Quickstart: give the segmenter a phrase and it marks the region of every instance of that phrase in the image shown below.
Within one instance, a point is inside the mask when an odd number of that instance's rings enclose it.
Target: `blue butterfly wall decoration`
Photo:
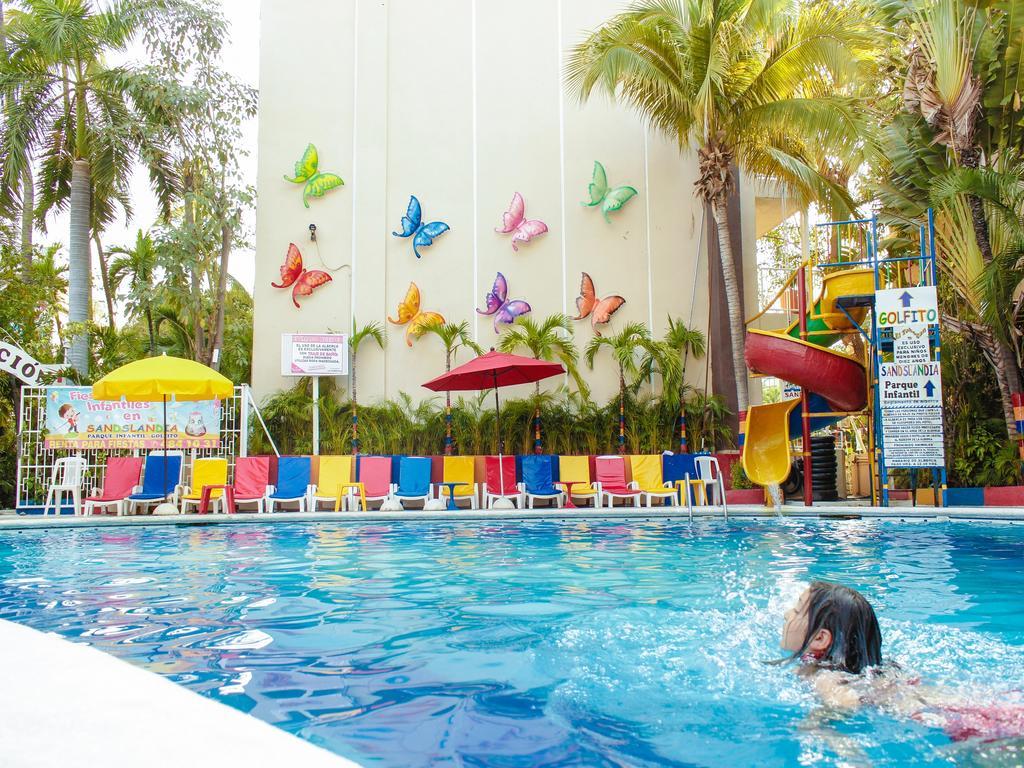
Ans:
[[[441,221],[422,223],[422,215],[421,206],[416,196],[411,196],[406,215],[401,218],[401,232],[391,232],[394,236],[404,238],[412,237],[413,250],[417,258],[422,258],[419,248],[432,245],[435,239],[450,229],[449,225]]]

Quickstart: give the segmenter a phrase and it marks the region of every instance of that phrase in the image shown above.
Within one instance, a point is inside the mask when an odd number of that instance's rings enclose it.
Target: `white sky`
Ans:
[[[231,27],[223,51],[223,65],[226,70],[244,82],[254,87],[258,86],[259,20],[259,0],[219,0]],[[138,229],[149,229],[157,219],[158,211],[155,197],[150,189],[148,176],[143,169],[137,167],[131,182],[131,194],[134,210],[133,220],[126,222],[123,216],[106,230],[102,238],[105,251],[114,246],[133,246]],[[254,251],[237,251],[232,252],[229,270],[232,275],[251,292],[254,284]],[[36,241],[42,243],[58,242],[66,246],[69,233],[69,222],[67,213],[47,219],[47,234],[36,233]],[[257,126],[255,118],[244,127],[245,147],[250,152],[243,165],[247,183],[255,185],[256,171]],[[102,315],[105,309],[97,270],[94,274],[94,311]],[[251,232],[254,228],[254,212],[251,212],[247,224]],[[141,58],[141,48],[134,58]],[[63,258],[68,257],[64,248]]]

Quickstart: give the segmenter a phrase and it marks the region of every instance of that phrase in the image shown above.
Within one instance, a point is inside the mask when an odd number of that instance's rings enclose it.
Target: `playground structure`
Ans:
[[[881,255],[876,217],[820,224],[818,230],[823,247],[811,250],[810,256],[795,269],[772,300],[747,322],[746,365],[755,375],[775,377],[800,387],[800,396],[749,407],[743,427],[742,463],[749,480],[768,489],[781,504],[781,487],[794,472],[801,471],[804,504],[813,504],[816,455],[819,477],[831,471],[828,458],[813,448],[812,435],[855,415],[867,418],[872,503],[889,506],[891,486],[879,398],[879,366],[893,358],[893,332],[876,321],[876,293],[882,289],[936,286],[934,220],[929,210],[927,223],[919,227],[916,255]],[[937,505],[945,506],[946,474],[944,466],[908,467],[915,491],[918,469],[930,469]],[[938,363],[941,351],[938,322],[928,326],[929,347]],[[788,321],[783,327],[763,328],[779,313]],[[795,441],[800,441],[799,461],[793,462]],[[834,348],[844,342],[852,351]]]

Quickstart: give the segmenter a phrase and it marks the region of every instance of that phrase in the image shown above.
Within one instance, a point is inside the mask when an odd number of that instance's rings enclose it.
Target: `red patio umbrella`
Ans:
[[[498,440],[499,467],[504,450],[500,420],[500,405],[497,391],[499,387],[531,383],[566,373],[561,364],[518,355],[496,352],[492,347],[491,351],[423,384],[427,388],[433,391],[477,391],[495,388],[496,420]]]

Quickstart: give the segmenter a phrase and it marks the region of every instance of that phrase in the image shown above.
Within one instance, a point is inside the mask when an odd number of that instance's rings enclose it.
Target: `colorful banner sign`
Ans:
[[[46,432],[44,443],[46,449],[162,449],[164,445],[164,427],[163,402],[98,401],[92,398],[91,387],[53,387],[46,387]],[[220,447],[221,401],[200,401],[188,402],[167,400],[167,449],[203,449]]]

